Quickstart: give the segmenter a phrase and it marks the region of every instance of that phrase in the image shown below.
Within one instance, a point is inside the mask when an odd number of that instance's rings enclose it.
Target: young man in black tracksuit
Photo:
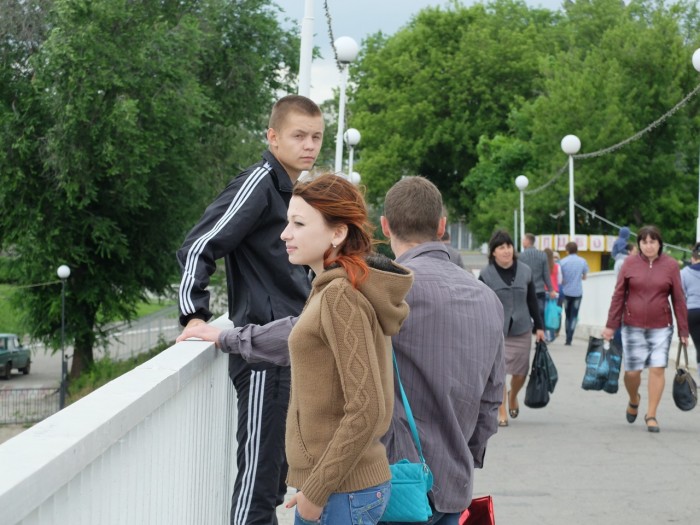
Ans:
[[[177,255],[182,272],[179,294],[180,322],[184,327],[204,323],[210,319],[208,282],[216,267],[216,260],[224,258],[226,264],[229,316],[236,327],[251,323],[262,325],[276,319],[300,314],[311,286],[304,267],[289,264],[285,243],[279,238],[287,223],[287,211],[293,185],[303,171],[312,167],[319,153],[323,138],[324,124],[321,112],[317,105],[306,97],[291,95],[279,100],[272,109],[267,134],[270,149],[264,152],[262,161],[250,167],[234,178],[208,208],[185,240]],[[231,525],[277,525],[275,509],[283,500],[285,491],[286,465],[284,453],[285,418],[289,399],[290,369],[266,363],[250,364],[237,355],[229,356],[229,375],[236,389],[238,401],[237,452],[238,469],[232,500]]]

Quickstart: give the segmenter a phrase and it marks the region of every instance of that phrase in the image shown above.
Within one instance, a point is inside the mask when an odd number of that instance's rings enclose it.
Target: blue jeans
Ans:
[[[432,510],[432,517],[426,522],[422,524],[397,522],[381,522],[382,524],[391,525],[459,525],[459,519],[462,513],[445,513],[435,510],[433,502],[429,500],[430,506]]]
[[[578,314],[582,297],[578,297],[562,296],[563,298],[564,309],[566,318],[565,322],[566,338],[566,344],[571,344],[578,319]]]
[[[380,519],[390,498],[391,488],[390,481],[376,486],[349,493],[335,493],[330,496],[323,510],[320,520],[315,521],[303,519],[300,515],[295,509],[295,525],[376,525]]]
[[[544,315],[546,302],[547,298],[547,294],[544,292],[540,293],[535,294],[537,297],[537,301],[540,314],[540,318],[544,326]]]

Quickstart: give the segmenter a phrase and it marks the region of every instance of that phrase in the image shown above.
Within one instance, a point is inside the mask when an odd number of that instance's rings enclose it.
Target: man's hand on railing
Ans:
[[[199,319],[200,323],[195,323],[193,319],[178,337],[177,336],[176,342],[181,342],[190,339],[197,339],[207,341],[215,342],[217,347],[219,346],[218,340],[222,329],[205,323]]]

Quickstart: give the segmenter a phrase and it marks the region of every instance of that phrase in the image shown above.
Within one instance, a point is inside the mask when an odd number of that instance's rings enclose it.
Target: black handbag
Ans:
[[[543,341],[536,342],[536,348],[535,357],[540,359],[540,366],[544,367],[546,371],[546,375],[548,383],[548,391],[550,394],[554,392],[555,387],[558,380],[558,372],[549,352],[545,342]],[[539,348],[539,357],[537,354]]]
[[[697,403],[697,388],[696,383],[688,369],[688,365],[687,346],[680,342],[679,344],[676,361],[676,373],[673,384],[672,393],[674,401],[677,407],[684,411],[688,411],[694,408]],[[685,359],[685,365],[680,365],[681,349],[683,350],[683,355]]]
[[[539,341],[536,346],[535,355],[533,359],[530,376],[526,389],[524,404],[530,408],[541,408],[546,406],[550,399],[550,393],[552,393],[558,379],[558,373],[549,353],[546,345],[543,341]]]

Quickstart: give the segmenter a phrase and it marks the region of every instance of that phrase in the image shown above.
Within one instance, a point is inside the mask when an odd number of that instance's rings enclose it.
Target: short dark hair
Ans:
[[[393,235],[404,242],[416,242],[420,243],[440,240],[437,236],[438,227],[443,215],[442,197],[437,187],[426,178],[418,176],[409,176],[401,179],[390,188],[386,195],[384,205],[384,214]]]
[[[578,251],[578,247],[576,243],[572,241],[567,243],[565,247],[566,251],[570,254],[576,254]]]
[[[493,264],[495,260],[494,253],[495,249],[502,245],[508,245],[513,246],[513,241],[508,231],[504,230],[498,230],[494,232],[489,241],[489,257],[488,255],[489,262]],[[516,255],[514,251],[513,258],[516,259]]]
[[[279,99],[274,105],[269,118],[268,127],[278,131],[283,125],[290,113],[294,112],[313,117],[320,116],[322,117],[322,113],[318,105],[309,98],[299,95],[288,95]]]
[[[641,253],[641,247],[640,245],[641,241],[650,238],[659,242],[659,246],[658,255],[661,255],[663,250],[663,242],[660,230],[656,226],[650,225],[641,227],[637,234],[637,244]]]

